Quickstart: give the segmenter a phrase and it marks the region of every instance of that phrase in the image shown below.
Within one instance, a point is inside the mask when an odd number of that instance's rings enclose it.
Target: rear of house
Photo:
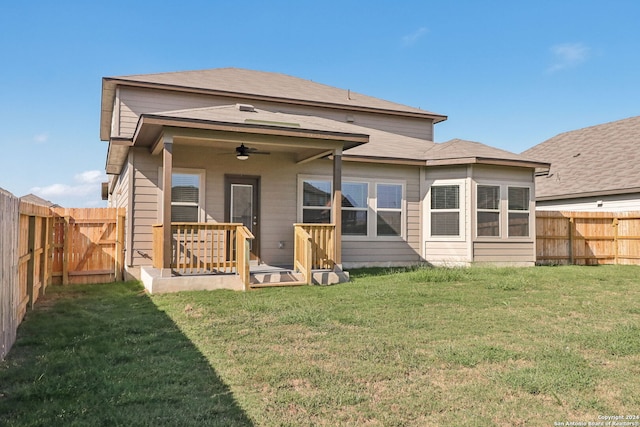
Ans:
[[[534,177],[536,169],[549,168],[547,164],[471,141],[454,140],[440,144],[434,143],[434,124],[446,120],[445,116],[281,74],[229,68],[202,71],[103,78],[101,138],[109,142],[106,170],[110,177],[107,194],[110,205],[127,208],[126,251],[125,264],[130,275],[140,278],[142,268],[152,268],[159,255],[167,258],[157,266],[175,272],[181,244],[176,232],[184,234],[188,224],[201,224],[199,234],[210,224],[239,224],[253,237],[247,244],[254,263],[292,267],[296,254],[296,225],[314,224],[332,227],[321,245],[323,258],[334,268],[423,264],[465,265],[481,262],[512,265],[531,265],[535,263]],[[231,251],[222,244],[217,252]]]

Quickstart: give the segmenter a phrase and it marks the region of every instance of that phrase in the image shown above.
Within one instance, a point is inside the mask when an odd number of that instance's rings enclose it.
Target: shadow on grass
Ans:
[[[29,312],[18,332],[17,341],[5,361],[0,363],[0,425],[146,425],[249,426],[253,424],[236,402],[231,392],[200,352],[181,332],[171,319],[156,307],[137,283],[116,283],[105,285],[85,285],[51,288],[33,312]]]

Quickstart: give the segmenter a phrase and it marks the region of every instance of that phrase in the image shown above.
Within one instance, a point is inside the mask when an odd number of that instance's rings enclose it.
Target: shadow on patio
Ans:
[[[106,285],[83,285],[49,288],[48,293],[26,317],[18,332],[17,341],[5,361],[0,363],[0,424],[5,425],[228,425],[249,426],[253,424],[235,400],[230,390],[200,352],[183,334],[168,316],[158,309],[137,283],[115,283]]]

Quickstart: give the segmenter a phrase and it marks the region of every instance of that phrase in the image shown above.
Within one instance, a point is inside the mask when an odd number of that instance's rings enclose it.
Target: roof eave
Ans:
[[[481,157],[469,156],[471,157],[465,157],[441,159],[433,159],[425,161],[427,166],[442,166],[468,164],[479,164],[503,166],[524,167],[537,169],[537,168],[549,170],[551,164],[537,161],[510,159],[505,159]]]
[[[117,83],[109,78],[102,78],[102,85],[101,109],[100,122],[100,139],[103,141],[109,141],[111,134],[111,126]]]
[[[408,159],[393,157],[366,156],[364,155],[351,155],[345,153],[342,157],[343,161],[359,162],[363,163],[392,164],[402,165],[419,166],[425,166],[425,160]]]

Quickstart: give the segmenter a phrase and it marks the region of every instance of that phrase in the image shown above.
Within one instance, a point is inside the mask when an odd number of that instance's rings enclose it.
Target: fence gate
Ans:
[[[54,208],[53,212],[52,261],[52,277],[53,283],[62,284],[81,284],[110,282],[122,279],[124,227],[124,208]]]

